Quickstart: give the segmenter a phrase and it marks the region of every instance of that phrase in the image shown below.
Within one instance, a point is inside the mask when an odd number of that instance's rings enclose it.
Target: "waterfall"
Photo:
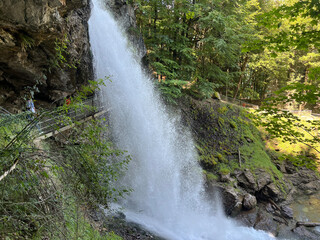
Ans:
[[[122,181],[129,188],[134,190],[121,204],[129,221],[133,221],[167,239],[181,240],[212,239],[219,240],[230,239],[234,240],[263,239],[271,239],[266,233],[249,228],[241,227],[225,216],[218,204],[209,203],[204,196],[202,171],[198,165],[191,134],[177,123],[179,119],[168,114],[153,86],[152,81],[143,72],[140,65],[122,32],[113,18],[98,0],[92,0],[92,14],[89,21],[89,33],[91,46],[94,58],[95,73],[97,78],[104,78],[109,75],[111,80],[102,90],[103,100],[107,102],[111,109],[110,116],[111,127],[114,140],[118,147],[127,151],[132,157],[127,174]]]

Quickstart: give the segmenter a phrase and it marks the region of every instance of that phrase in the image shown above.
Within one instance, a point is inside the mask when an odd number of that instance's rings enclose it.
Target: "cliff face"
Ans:
[[[137,55],[140,59],[144,60],[143,58],[146,56],[147,50],[145,45],[143,39],[142,35],[136,30],[137,28],[136,18],[134,10],[135,6],[127,3],[130,1],[124,0],[109,0],[106,4],[113,14],[115,18],[122,26],[122,27],[125,31],[129,40],[133,45]]]
[[[29,91],[35,92],[36,98],[49,102],[56,101],[74,92],[78,85],[85,83],[87,80],[92,79],[92,68],[90,50],[88,38],[87,23],[90,12],[89,4],[87,0],[73,0],[69,1],[63,0],[1,0],[0,6],[0,104],[14,111],[19,111],[23,102],[23,96]]]
[[[77,87],[94,78],[93,75],[87,22],[90,15],[90,0],[1,0],[0,6],[0,105],[14,112],[20,112],[24,103],[24,97],[29,91],[34,92],[38,107],[43,104],[44,108],[49,103],[57,102],[76,91]],[[142,37],[133,30],[137,26],[133,7],[124,0],[110,0],[105,3],[113,12],[115,17],[120,21],[130,40],[138,50],[137,52],[140,58],[144,56],[146,52]]]

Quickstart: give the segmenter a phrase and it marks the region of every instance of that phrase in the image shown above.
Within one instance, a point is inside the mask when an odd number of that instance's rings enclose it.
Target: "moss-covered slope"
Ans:
[[[195,134],[200,163],[210,178],[214,175],[223,175],[234,172],[237,169],[249,169],[254,173],[257,168],[266,170],[271,175],[273,180],[282,178],[282,174],[276,167],[266,152],[265,145],[261,138],[259,130],[255,127],[247,117],[247,113],[245,109],[218,101],[212,100],[208,100],[204,102],[193,100],[189,100],[189,122]]]

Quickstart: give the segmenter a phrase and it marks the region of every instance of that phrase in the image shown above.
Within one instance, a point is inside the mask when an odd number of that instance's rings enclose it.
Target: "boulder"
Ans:
[[[257,218],[258,212],[256,209],[253,209],[249,211],[244,211],[239,214],[236,218],[239,222],[248,227],[253,227],[255,223]]]
[[[282,216],[289,219],[293,219],[293,212],[292,208],[291,208],[288,206],[282,206],[281,209]]]
[[[297,235],[301,238],[299,239],[308,240],[319,240],[320,238],[320,233],[318,234],[316,234],[316,233],[309,230],[305,227],[304,226],[301,226],[294,228],[292,231]]]
[[[240,195],[232,188],[223,188],[219,191],[221,191],[222,201],[223,199],[223,204],[225,211],[227,215],[235,215],[238,213],[242,206],[242,199]]]
[[[263,200],[266,200],[271,199],[275,201],[276,202],[283,200],[284,200],[284,195],[274,183],[270,183],[262,189],[259,195]]]
[[[215,201],[217,192],[219,193],[222,200],[222,203],[226,214],[229,215],[235,216],[241,211],[243,198],[241,193],[239,193],[233,188],[229,186],[218,185],[212,184],[214,183],[210,183],[206,186],[206,190],[208,194],[208,197],[214,201]]]
[[[244,171],[240,171],[240,172],[236,174],[236,178],[240,186],[246,189],[246,191],[250,192],[251,193],[255,193],[253,192],[257,191],[257,184],[255,180],[255,178],[249,169],[245,169]]]
[[[256,207],[257,203],[257,201],[256,197],[248,193],[244,195],[243,202],[242,203],[243,209],[248,210],[250,210]]]
[[[259,191],[265,187],[267,185],[272,182],[270,174],[265,171],[261,169],[260,169],[255,172],[255,174],[257,179],[256,183],[257,181],[257,191]]]
[[[277,231],[278,225],[273,219],[272,215],[265,212],[259,212],[254,226],[255,229],[262,230],[267,232],[270,233],[275,236],[277,235]]]

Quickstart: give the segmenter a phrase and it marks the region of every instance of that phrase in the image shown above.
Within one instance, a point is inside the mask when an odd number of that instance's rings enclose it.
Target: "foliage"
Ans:
[[[276,50],[281,51],[289,50],[290,45],[297,49],[307,50],[311,47],[319,49],[320,48],[319,25],[319,21],[320,5],[319,1],[311,0],[305,0],[303,1],[290,1],[286,4],[281,5],[260,16],[260,23],[269,28],[280,29],[274,36],[266,36],[265,39],[266,43],[273,44]],[[281,28],[282,24],[288,19],[291,26],[287,29]]]
[[[252,117],[253,121],[259,126],[262,126],[269,133],[271,137],[276,137],[281,139],[282,141],[286,141],[294,144],[298,142],[303,144],[313,149],[320,154],[318,145],[320,144],[320,139],[318,135],[320,124],[320,120],[302,120],[300,116],[295,115],[288,111],[278,108],[285,104],[294,102],[298,104],[311,103],[315,103],[318,101],[319,93],[319,89],[312,85],[307,85],[299,83],[295,83],[283,88],[276,92],[278,94],[273,97],[268,98],[256,113]]]
[[[24,52],[25,51],[28,49],[30,49],[34,47],[35,45],[35,41],[32,37],[27,34],[23,33],[21,33],[20,32],[19,37],[21,41],[21,46]]]
[[[169,98],[177,98],[184,94],[190,94],[198,98],[210,98],[216,89],[221,89],[225,88],[226,91],[233,91],[240,76],[244,70],[239,67],[243,54],[241,51],[241,45],[252,36],[250,34],[253,30],[253,21],[254,13],[258,6],[258,0],[245,0],[238,3],[227,1],[212,1],[204,0],[198,1],[176,0],[169,0],[161,1],[153,0],[149,1],[141,0],[134,1],[138,24],[148,50],[148,58],[153,71],[161,78],[165,77],[166,80],[160,82],[161,88]],[[169,81],[178,81],[188,82],[187,87],[180,89]]]
[[[130,191],[126,189],[116,188],[115,183],[131,158],[123,151],[115,149],[105,136],[106,132],[105,120],[92,119],[91,121],[84,123],[70,116],[70,112],[75,110],[79,111],[89,109],[89,106],[85,106],[81,100],[85,94],[81,93],[74,97],[71,105],[61,107],[55,113],[43,112],[32,120],[26,121],[26,114],[0,116],[0,173],[2,177],[0,181],[1,194],[0,215],[0,238],[13,239],[41,239],[45,238],[56,239],[94,239],[99,239],[99,233],[90,226],[82,213],[84,204],[93,206],[100,204],[107,206],[110,201],[115,201]],[[61,147],[51,140],[44,142],[37,140],[39,133],[34,127],[41,118],[52,114],[57,117],[56,128],[58,132],[61,126],[73,124],[69,132],[60,132],[56,137],[56,141],[65,143]],[[86,94],[92,93],[97,86],[83,87]],[[118,239],[111,234],[100,239]]]
[[[68,37],[66,33],[62,39],[56,39],[55,44],[55,55],[53,59],[51,61],[51,66],[54,68],[59,68],[57,69],[63,68],[76,69],[78,64],[80,60],[73,57],[72,56],[69,51],[70,45],[70,41]],[[49,69],[50,73],[51,69]]]
[[[173,80],[168,80],[164,82],[160,82],[159,87],[164,96],[166,101],[172,104],[176,104],[176,99],[177,99],[184,95],[183,94],[182,91],[184,86],[188,83],[187,81]]]

